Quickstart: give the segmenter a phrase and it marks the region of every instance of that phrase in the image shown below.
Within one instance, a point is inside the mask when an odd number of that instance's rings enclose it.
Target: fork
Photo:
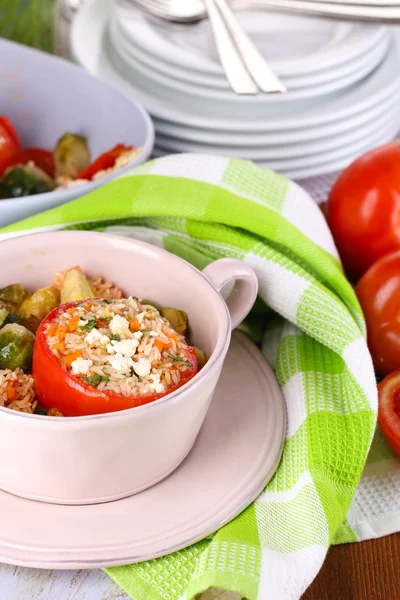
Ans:
[[[192,14],[202,10],[210,20],[220,59],[227,78],[234,92],[238,94],[255,94],[260,90],[266,93],[278,92],[282,93],[286,92],[286,87],[268,65],[245,31],[240,26],[225,0],[204,0],[204,4],[196,0],[192,4],[176,0],[128,0],[143,12],[170,21],[177,15],[181,23],[192,21]],[[185,17],[185,7],[189,9]]]

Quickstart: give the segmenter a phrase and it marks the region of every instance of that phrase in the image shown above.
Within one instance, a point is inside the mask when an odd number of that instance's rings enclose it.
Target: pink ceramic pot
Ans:
[[[14,238],[0,243],[2,266],[0,273],[0,287],[19,281],[31,291],[50,285],[55,272],[79,265],[90,274],[99,274],[121,287],[127,295],[150,298],[164,306],[172,306],[185,310],[189,316],[193,342],[205,351],[209,359],[202,371],[180,389],[154,403],[119,412],[87,417],[55,418],[20,413],[0,407],[0,452],[4,458],[0,468],[0,488],[20,496],[48,502],[66,504],[86,504],[104,502],[129,496],[163,479],[177,467],[191,449],[205,417],[229,347],[231,330],[247,315],[255,300],[258,289],[256,275],[240,260],[222,259],[211,264],[202,272],[175,256],[154,246],[123,237],[93,232],[54,232]],[[219,292],[223,286],[235,280],[236,284],[226,304]]]

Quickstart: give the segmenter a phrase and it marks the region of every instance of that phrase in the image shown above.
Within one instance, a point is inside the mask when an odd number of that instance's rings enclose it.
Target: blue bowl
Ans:
[[[141,104],[114,87],[91,75],[81,68],[65,60],[0,38],[0,114],[9,117],[18,133],[24,147],[40,147],[51,150],[60,136],[68,131],[81,134],[87,137],[92,159],[119,143],[142,149],[127,166],[112,174],[92,182],[67,189],[19,198],[0,200],[0,227],[64,203],[83,195],[113,179],[119,174],[147,160],[151,153],[154,143],[154,127],[148,114]]]

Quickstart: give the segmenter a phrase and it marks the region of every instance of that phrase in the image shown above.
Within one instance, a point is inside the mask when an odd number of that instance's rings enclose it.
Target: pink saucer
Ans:
[[[235,332],[210,409],[193,449],[177,470],[159,484],[131,497],[103,504],[80,506],[55,505],[23,499],[0,491],[0,562],[30,567],[50,569],[77,569],[100,568],[138,562],[167,554],[190,545],[219,529],[247,507],[258,495],[275,472],[280,459],[285,435],[286,417],[283,396],[274,374],[257,348],[243,334]]]

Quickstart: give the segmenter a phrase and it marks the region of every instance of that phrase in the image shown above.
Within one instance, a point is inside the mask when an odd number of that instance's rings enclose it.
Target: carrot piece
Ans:
[[[130,320],[129,324],[129,328],[133,331],[139,331],[141,328],[141,326],[139,322],[135,317],[134,319]]]
[[[82,357],[82,352],[79,350],[77,350],[64,358],[65,364],[68,368],[71,367],[72,363],[77,359],[81,357]]]
[[[76,331],[77,327],[78,329],[78,324],[80,320],[80,317],[73,317],[69,322],[67,326],[67,330],[71,332]]]
[[[51,323],[48,331],[49,337],[53,337],[56,336],[57,331],[58,327],[57,324],[53,323]]]
[[[160,352],[161,353],[172,345],[171,343],[167,343],[162,340],[158,338],[157,337],[154,341],[153,346],[157,348]]]
[[[52,349],[55,350],[59,350],[64,351],[65,349],[65,343],[64,341],[60,341],[52,346]]]
[[[64,340],[66,333],[67,329],[65,325],[61,325],[57,327],[56,335],[60,340],[60,341]]]
[[[16,400],[17,396],[17,392],[15,387],[12,386],[14,385],[9,385],[6,390],[7,395],[7,399],[10,401]]]

